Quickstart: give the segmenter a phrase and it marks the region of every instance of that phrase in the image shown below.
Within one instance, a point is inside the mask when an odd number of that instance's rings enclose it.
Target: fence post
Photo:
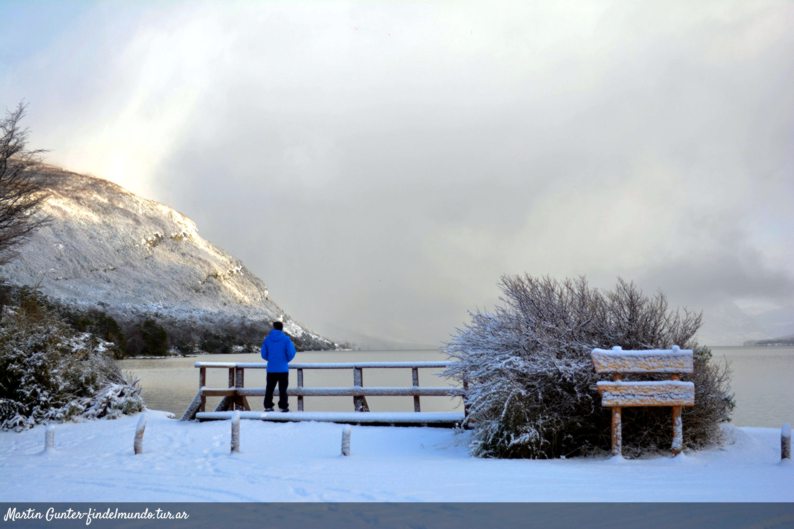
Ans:
[[[351,433],[352,429],[350,425],[344,427],[342,434],[341,453],[344,456],[350,456],[350,443]]]
[[[143,452],[143,440],[146,424],[146,415],[142,413],[137,424],[136,429],[134,440],[134,454],[138,455]]]
[[[359,395],[354,397],[354,407],[355,411],[360,412],[368,412],[369,410],[368,405],[366,401],[366,397]],[[363,368],[359,367],[354,367],[354,386],[358,388],[363,387]]]
[[[297,368],[297,388],[303,388],[304,384],[304,374],[302,368]],[[297,403],[298,411],[304,411],[304,398],[302,394],[297,396]]]
[[[231,453],[240,453],[240,412],[236,411],[232,417],[231,426]]]
[[[782,426],[781,433],[781,460],[791,460],[791,429],[790,424],[787,423]]]
[[[201,393],[201,389],[206,386],[206,367],[200,367],[199,376],[199,385],[200,397],[199,412],[206,412],[206,397]]]
[[[413,387],[418,388],[419,384],[418,367],[412,367],[412,383]],[[419,395],[414,395],[413,399],[414,401],[414,412],[421,412],[420,403],[420,399]]]
[[[244,372],[245,368],[241,367],[236,367],[235,383],[235,387],[240,389],[244,388]],[[244,410],[249,411],[251,409],[246,396],[242,395],[235,395],[235,401],[237,402],[238,408]]]
[[[236,386],[235,381],[235,368],[231,367],[233,368],[229,368],[229,375],[228,379],[229,379],[228,387],[233,388]],[[229,406],[231,411],[236,410],[236,399],[232,397],[230,400],[230,404]]]
[[[55,450],[55,430],[54,425],[48,424],[45,430],[45,452],[49,452]]]

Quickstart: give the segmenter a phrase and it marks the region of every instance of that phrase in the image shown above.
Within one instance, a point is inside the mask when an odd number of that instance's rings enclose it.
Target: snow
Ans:
[[[682,390],[686,390],[694,388],[694,383],[689,381],[663,380],[665,381],[624,381],[600,381],[596,383],[597,388],[621,388],[642,390],[644,388],[652,389],[661,386],[667,386],[673,388],[678,388]]]
[[[671,349],[654,349],[632,350],[623,350],[620,346],[616,346],[610,349],[606,349],[596,348],[592,349],[592,353],[595,353],[610,356],[632,356],[641,357],[651,355],[679,355],[690,356],[694,353],[692,349],[681,349],[677,346],[675,346]]]
[[[618,347],[609,350],[594,348],[591,353],[596,372],[641,373],[691,373],[693,369],[693,351],[689,349],[683,350],[676,346],[672,349],[623,350]]]
[[[38,501],[200,501],[328,501],[332,502],[385,501],[393,502],[434,501],[476,502],[487,501],[603,501],[693,502],[710,501],[794,501],[794,466],[779,463],[779,429],[726,427],[727,445],[674,458],[664,455],[634,460],[603,457],[556,460],[500,460],[471,458],[468,449],[471,433],[435,428],[381,427],[352,426],[350,456],[340,456],[340,439],[345,425],[322,423],[273,423],[244,420],[240,430],[240,453],[230,454],[230,421],[198,423],[172,420],[164,412],[148,411],[142,455],[133,455],[133,440],[139,417],[128,416],[112,421],[102,420],[56,425],[55,449],[43,454],[44,426],[19,433],[0,432],[0,463],[4,478],[0,483],[0,497],[7,502]]]

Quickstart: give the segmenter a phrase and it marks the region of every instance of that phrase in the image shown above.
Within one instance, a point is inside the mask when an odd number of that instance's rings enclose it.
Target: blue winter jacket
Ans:
[[[272,329],[268,334],[263,342],[261,349],[261,356],[267,363],[267,371],[271,373],[279,373],[288,372],[289,368],[288,363],[296,356],[296,350],[290,338],[284,332],[277,329]]]

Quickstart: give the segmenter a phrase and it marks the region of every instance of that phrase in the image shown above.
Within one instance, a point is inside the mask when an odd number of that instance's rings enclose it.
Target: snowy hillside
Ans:
[[[330,341],[312,334],[290,318],[269,296],[266,286],[239,261],[201,237],[194,222],[182,214],[158,202],[142,198],[108,181],[48,167],[43,175],[51,192],[41,211],[52,219],[50,224],[39,230],[19,249],[17,258],[0,268],[0,275],[15,284],[34,286],[50,297],[81,308],[98,308],[124,320],[149,315],[205,325],[244,320],[267,322],[279,317],[284,317],[286,331],[299,338],[312,339],[329,347],[333,345]]]

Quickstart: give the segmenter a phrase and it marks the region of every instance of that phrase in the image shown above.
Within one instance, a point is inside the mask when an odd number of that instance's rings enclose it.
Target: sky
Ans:
[[[785,1],[517,2],[254,2],[0,1],[0,108],[26,102],[31,147],[47,149],[48,162],[111,180],[135,192],[170,205],[195,220],[202,235],[241,260],[268,285],[271,295],[297,320],[338,340],[409,345],[443,343],[468,320],[468,311],[491,308],[498,302],[500,276],[520,273],[561,278],[584,275],[598,288],[611,288],[620,276],[650,293],[665,292],[672,305],[704,312],[701,342],[726,345],[753,338],[794,335],[794,3]]]

